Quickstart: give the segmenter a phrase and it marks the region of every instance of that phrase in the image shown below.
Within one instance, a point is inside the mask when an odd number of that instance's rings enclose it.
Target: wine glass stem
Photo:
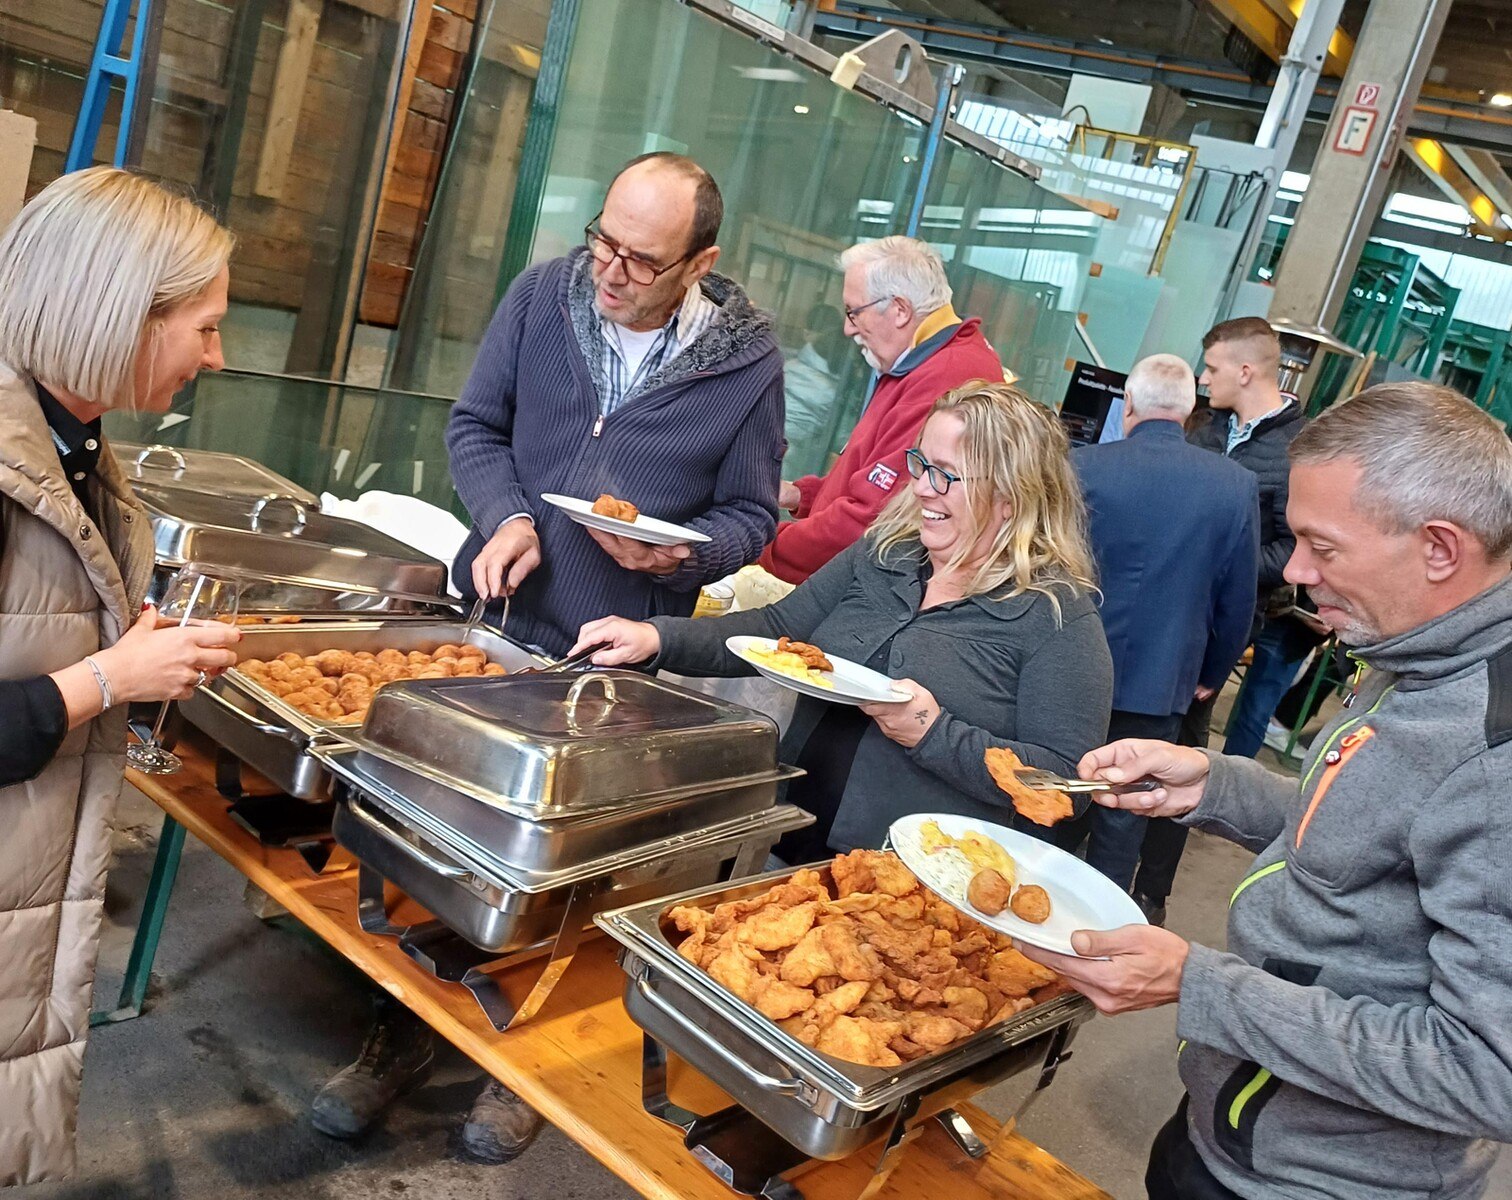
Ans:
[[[195,579],[190,595],[179,623],[180,628],[189,624],[205,582],[206,577],[200,574]],[[157,746],[161,745],[161,734],[167,718],[171,702],[166,700],[162,704],[151,734],[150,745]]]

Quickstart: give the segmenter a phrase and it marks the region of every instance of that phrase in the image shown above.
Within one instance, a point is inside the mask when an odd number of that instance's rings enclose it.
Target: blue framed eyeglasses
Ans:
[[[944,495],[948,493],[951,484],[962,481],[963,477],[956,475],[942,467],[930,463],[918,448],[911,448],[906,451],[907,468],[911,477],[915,479],[927,477],[930,486],[937,494]]]
[[[890,295],[878,298],[859,306],[852,308],[843,308],[844,317],[851,323],[855,324],[859,314],[877,306],[891,301],[894,297]]]

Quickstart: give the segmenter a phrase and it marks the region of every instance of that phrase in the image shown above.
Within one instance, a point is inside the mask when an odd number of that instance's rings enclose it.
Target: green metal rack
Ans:
[[[1512,429],[1512,331],[1452,319],[1442,348],[1435,375],[1438,381],[1454,387]]]

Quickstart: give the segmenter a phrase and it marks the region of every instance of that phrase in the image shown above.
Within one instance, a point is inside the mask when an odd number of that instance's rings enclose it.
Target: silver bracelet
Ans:
[[[102,712],[110,709],[114,704],[113,691],[109,680],[104,671],[92,656],[86,656],[83,661],[89,666],[96,680],[101,692],[103,704]]]

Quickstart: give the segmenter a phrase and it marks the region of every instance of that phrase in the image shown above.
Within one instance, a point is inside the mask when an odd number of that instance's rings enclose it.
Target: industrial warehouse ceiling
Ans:
[[[1289,9],[1289,0],[1106,0],[1093,4],[1063,0],[903,0],[897,8],[958,19],[1001,23],[1017,30],[1082,41],[1092,41],[1190,58],[1227,59],[1263,72],[1263,65],[1272,61],[1274,48],[1256,44],[1235,29],[1234,15]],[[1430,73],[1430,83],[1463,94],[1463,99],[1512,93],[1512,0],[1454,0]],[[1340,25],[1357,37],[1371,0],[1348,0]]]

